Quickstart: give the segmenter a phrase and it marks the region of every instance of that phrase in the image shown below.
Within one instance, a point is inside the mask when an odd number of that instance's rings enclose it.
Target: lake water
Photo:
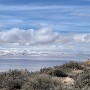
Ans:
[[[27,57],[19,58],[21,57],[14,58],[16,57],[12,58],[14,57],[6,58],[8,57],[4,58],[0,58],[0,71],[6,71],[10,69],[28,69],[30,71],[36,71],[42,69],[40,68],[49,67],[53,67],[57,65],[60,65],[66,62],[73,61],[71,60],[76,61],[82,61],[87,59],[85,58],[72,58],[74,59],[70,58],[55,58],[51,57],[53,58],[49,57],[33,57],[25,58]]]

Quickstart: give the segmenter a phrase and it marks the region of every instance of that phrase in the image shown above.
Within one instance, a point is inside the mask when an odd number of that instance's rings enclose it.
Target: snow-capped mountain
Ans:
[[[53,50],[55,49],[52,50],[48,49],[47,50],[39,49],[25,48],[4,48],[0,49],[0,56],[90,56],[90,52],[86,51],[84,52],[79,51],[75,51],[71,50],[67,51],[57,50],[59,49],[55,50],[57,49]]]

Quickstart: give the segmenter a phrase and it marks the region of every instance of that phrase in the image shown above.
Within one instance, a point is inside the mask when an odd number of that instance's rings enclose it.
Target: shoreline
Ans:
[[[31,70],[31,72],[26,69],[24,69],[18,70],[20,69],[9,70],[4,72],[0,72],[0,87],[1,85],[0,89],[3,90],[8,90],[8,87],[11,90],[31,90],[29,89],[34,90],[53,90],[53,89],[54,88],[57,88],[59,90],[90,90],[86,88],[90,88],[89,84],[90,82],[90,78],[87,77],[90,77],[90,66],[87,65],[90,65],[90,61],[88,58],[88,60],[82,63],[74,62],[76,61],[71,61],[67,63],[63,64],[59,66],[56,66],[47,68],[43,68],[38,71],[32,72]],[[86,81],[86,80],[88,80],[87,84]],[[83,84],[82,82],[83,79]],[[55,90],[57,89],[55,89],[54,90]]]

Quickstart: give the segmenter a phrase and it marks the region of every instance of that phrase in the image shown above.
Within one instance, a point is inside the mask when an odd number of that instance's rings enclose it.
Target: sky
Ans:
[[[23,47],[21,46],[28,47],[37,47],[35,48],[42,47],[43,50],[45,46],[51,48],[52,50],[54,46],[55,49],[66,50],[71,50],[75,51],[76,50],[81,51],[90,52],[90,0],[0,0],[0,45],[1,49],[3,47],[11,48],[9,47]]]

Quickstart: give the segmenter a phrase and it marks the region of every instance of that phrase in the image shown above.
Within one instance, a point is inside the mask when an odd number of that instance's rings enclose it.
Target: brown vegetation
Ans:
[[[27,70],[10,70],[7,72],[1,72],[0,75],[0,90],[90,90],[90,68],[88,65],[83,65],[86,63],[80,63],[71,61],[71,62],[66,63],[62,65],[53,67],[54,68],[44,68],[37,72],[30,72]],[[89,68],[87,68],[88,66]],[[82,67],[83,66],[85,67]]]
[[[85,65],[90,65],[90,59],[86,60],[85,63],[84,61]]]

